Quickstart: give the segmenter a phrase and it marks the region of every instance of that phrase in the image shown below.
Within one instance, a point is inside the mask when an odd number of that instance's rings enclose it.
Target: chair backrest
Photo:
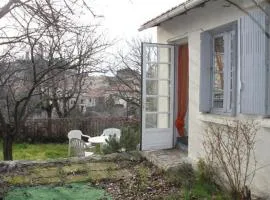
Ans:
[[[77,157],[84,157],[85,155],[85,145],[84,141],[80,140],[82,139],[75,138],[71,138],[70,141],[69,146],[70,150],[69,152],[69,156],[74,157],[74,156]]]
[[[100,136],[111,136],[109,135],[114,136],[115,135],[117,139],[118,137],[118,140],[121,136],[121,130],[116,128],[106,128],[108,129],[104,129],[102,135]]]
[[[69,140],[73,138],[81,139],[82,133],[80,130],[71,130],[70,132],[69,130],[68,136]]]

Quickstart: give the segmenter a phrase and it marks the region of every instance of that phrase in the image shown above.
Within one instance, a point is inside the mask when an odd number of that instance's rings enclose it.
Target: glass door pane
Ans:
[[[143,114],[145,114],[145,128],[169,128],[169,122],[173,120],[169,119],[172,115],[172,104],[171,100],[172,90],[171,86],[173,75],[172,76],[173,68],[173,58],[172,60],[173,52],[173,46],[167,45],[163,45],[147,44],[144,48],[143,54],[144,78],[143,76],[144,90],[144,95],[145,97],[143,102],[144,106]]]

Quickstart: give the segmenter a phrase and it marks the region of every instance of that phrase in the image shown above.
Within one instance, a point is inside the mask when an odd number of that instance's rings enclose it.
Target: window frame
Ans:
[[[226,95],[225,94],[225,70],[224,72],[225,64],[225,33],[223,32],[224,33],[219,33],[212,35],[211,44],[212,49],[211,56],[211,65],[212,63],[211,69],[212,67],[210,78],[211,76],[211,112],[220,113],[222,113],[224,109],[225,100],[225,96],[228,96]],[[215,84],[214,84],[216,72],[215,67],[215,58],[216,54],[215,49],[215,44],[214,42],[216,38],[221,37],[222,35],[224,42],[223,64],[224,64],[222,74],[223,72],[223,99],[222,108],[214,107],[214,96]]]
[[[235,115],[236,111],[236,102],[237,80],[236,82],[237,74],[237,64],[236,60],[237,56],[237,40],[238,42],[237,33],[237,21],[229,24],[219,27],[213,29],[209,31],[211,38],[211,50],[210,54],[211,58],[209,58],[211,61],[211,68],[210,73],[211,81],[210,79],[211,95],[211,106],[210,113],[216,114],[229,115]],[[221,108],[214,107],[214,77],[215,73],[214,69],[215,61],[214,55],[215,57],[214,39],[223,35],[224,43],[224,55],[223,64],[224,62],[223,71],[223,80],[224,84],[223,89],[223,107]],[[232,86],[232,88],[229,87]]]

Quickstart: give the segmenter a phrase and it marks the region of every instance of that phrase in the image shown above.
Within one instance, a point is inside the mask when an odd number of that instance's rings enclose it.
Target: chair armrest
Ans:
[[[82,134],[82,136],[86,137],[91,138],[90,136]]]
[[[88,138],[88,142],[91,137],[87,135],[82,134],[81,137],[85,137]]]

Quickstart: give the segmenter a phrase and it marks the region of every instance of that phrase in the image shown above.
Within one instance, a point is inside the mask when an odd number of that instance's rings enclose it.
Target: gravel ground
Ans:
[[[159,199],[177,199],[181,198],[180,191],[180,186],[175,185],[166,178],[165,173],[156,167],[152,165],[146,161],[144,161],[136,165],[130,166],[125,166],[132,172],[133,176],[127,180],[126,179],[116,180],[118,181],[103,180],[99,182],[94,183],[96,186],[104,188],[115,200],[140,199],[140,200]]]
[[[4,195],[8,188],[12,186],[17,186],[22,187],[40,185],[52,185],[67,184],[73,182],[83,182],[88,185],[106,190],[115,200],[119,200],[138,199],[142,200],[159,199],[182,199],[180,186],[175,184],[167,178],[164,172],[141,157],[135,157],[129,154],[118,154],[107,157],[86,159],[85,160],[75,159],[75,162],[64,160],[55,162],[41,163],[23,163],[25,162],[12,163],[8,165],[2,164],[2,168],[4,171],[0,172],[0,200]]]

